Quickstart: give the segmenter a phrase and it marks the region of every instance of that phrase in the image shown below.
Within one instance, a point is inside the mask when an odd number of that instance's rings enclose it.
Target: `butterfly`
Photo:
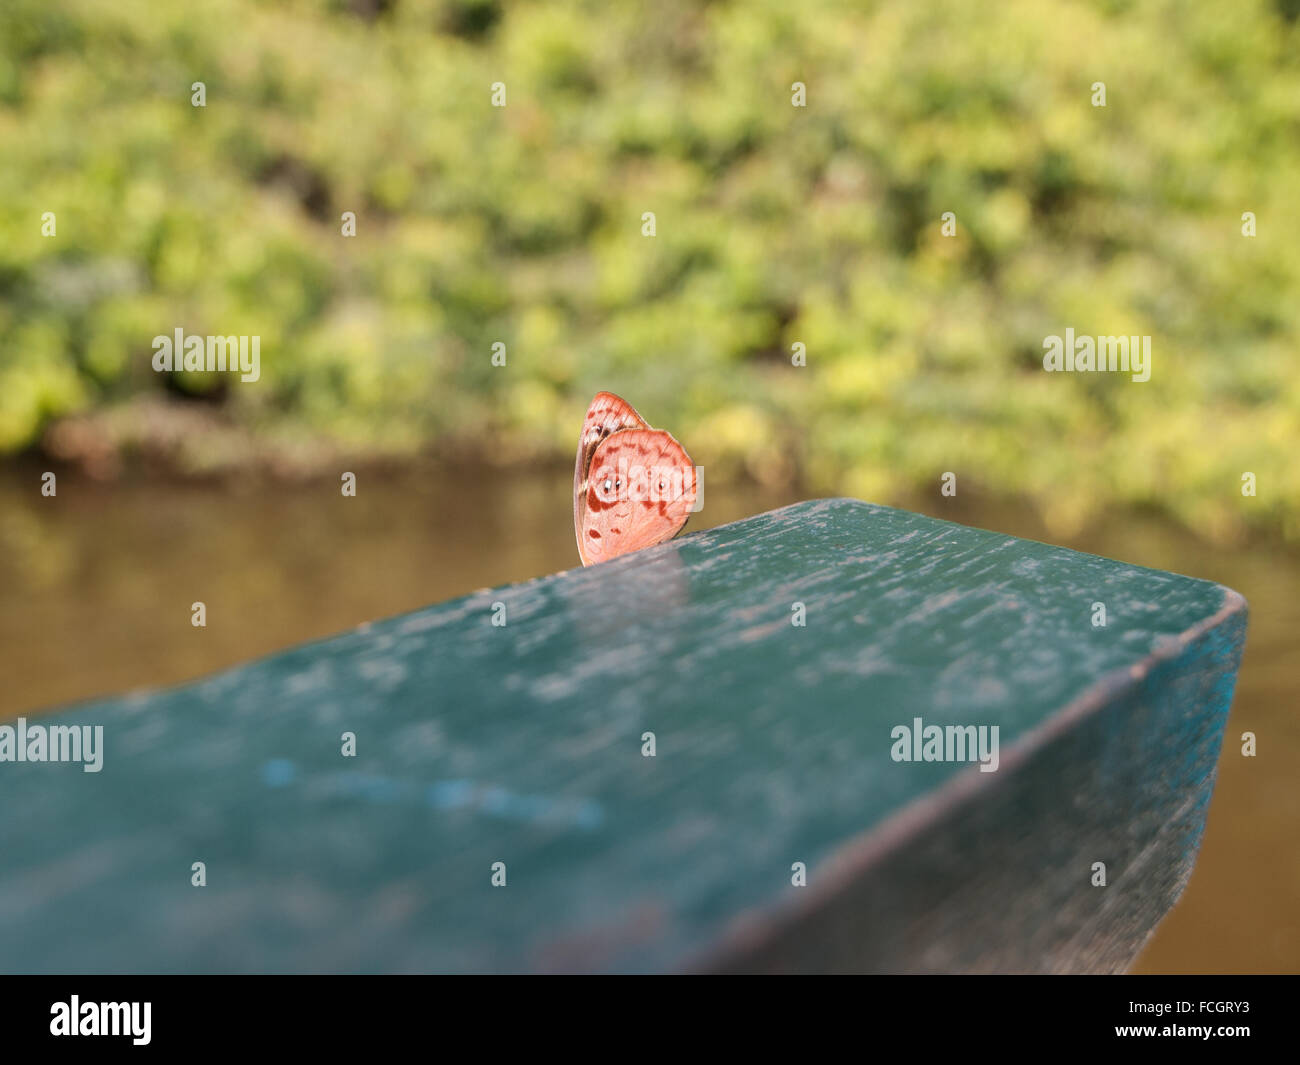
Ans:
[[[628,402],[607,391],[596,394],[586,413],[577,448],[574,481],[574,525],[580,557],[584,567],[667,541],[680,533],[696,503],[698,485],[695,467],[681,445],[667,432],[651,428]]]

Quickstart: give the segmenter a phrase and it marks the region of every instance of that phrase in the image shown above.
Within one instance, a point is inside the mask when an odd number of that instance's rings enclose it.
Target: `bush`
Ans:
[[[159,4],[7,0],[0,24],[0,450],[34,445],[52,418],[119,406],[165,387],[150,367],[152,336],[174,331],[262,336],[262,381],[220,393],[230,418],[269,439],[305,432],[384,452],[430,447],[514,460],[569,455],[585,401],[601,387],[621,392],[719,475],[802,476],[812,488],[881,498],[952,469],[968,483],[1036,499],[1052,520],[1066,526],[1111,503],[1153,503],[1212,533],[1246,518],[1300,537],[1300,374],[1300,207],[1300,39],[1293,9],[1259,1],[1233,5],[812,3],[614,5],[576,0],[510,6],[486,0]],[[1043,338],[1069,327],[1087,335],[1151,334],[1153,379],[1043,373]],[[1259,498],[1240,497],[1242,472],[1259,476]],[[201,394],[223,383],[204,378],[171,383]],[[493,342],[507,344],[507,368],[491,368]],[[357,213],[356,238],[340,235],[342,212]],[[793,82],[807,83],[807,107],[790,106]],[[506,83],[507,107],[490,106],[492,83]],[[207,107],[190,106],[193,82],[206,83]],[[790,365],[795,342],[806,345],[807,368]],[[1242,236],[1244,211],[1257,216],[1258,236]],[[41,236],[43,213],[56,213],[57,235]],[[642,236],[642,213],[655,212],[657,235]],[[1093,107],[1093,82],[1106,83],[1106,107]],[[956,214],[955,236],[939,231],[945,211]]]

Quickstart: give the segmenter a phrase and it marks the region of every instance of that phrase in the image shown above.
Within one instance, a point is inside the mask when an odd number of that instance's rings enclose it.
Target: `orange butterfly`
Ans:
[[[574,481],[574,526],[580,556],[584,567],[669,540],[680,532],[697,503],[697,473],[687,453],[669,433],[651,428],[627,402],[608,391],[596,394],[587,412],[578,443]]]

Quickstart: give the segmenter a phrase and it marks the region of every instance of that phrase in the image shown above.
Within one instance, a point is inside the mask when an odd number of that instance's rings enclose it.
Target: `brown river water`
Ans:
[[[343,500],[336,481],[195,483],[131,478],[108,484],[60,474],[56,498],[40,497],[40,468],[20,464],[0,471],[0,721],[85,698],[184,681],[268,652],[469,592],[576,566],[571,518],[571,469],[470,476],[423,471],[360,476],[357,499]],[[1141,955],[1135,972],[1300,972],[1300,723],[1295,692],[1300,671],[1300,553],[1266,541],[1226,549],[1211,545],[1155,516],[1120,513],[1064,541],[1066,547],[1220,582],[1242,592],[1251,606],[1247,644],[1202,852],[1188,889]],[[894,505],[1033,539],[1059,542],[1027,508],[995,502],[935,500],[893,500]],[[706,528],[798,501],[797,492],[710,485],[703,511],[688,528]],[[208,627],[192,628],[188,604],[201,598],[207,605]],[[1256,758],[1242,757],[1240,735],[1249,729],[1259,738]]]

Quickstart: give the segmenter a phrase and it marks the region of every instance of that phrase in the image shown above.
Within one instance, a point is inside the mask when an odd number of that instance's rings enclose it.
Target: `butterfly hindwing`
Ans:
[[[669,433],[648,428],[632,428],[616,431],[599,442],[589,458],[578,530],[579,551],[584,565],[605,561],[622,554],[658,544],[674,537],[683,528],[697,499],[696,471],[687,453]]]

